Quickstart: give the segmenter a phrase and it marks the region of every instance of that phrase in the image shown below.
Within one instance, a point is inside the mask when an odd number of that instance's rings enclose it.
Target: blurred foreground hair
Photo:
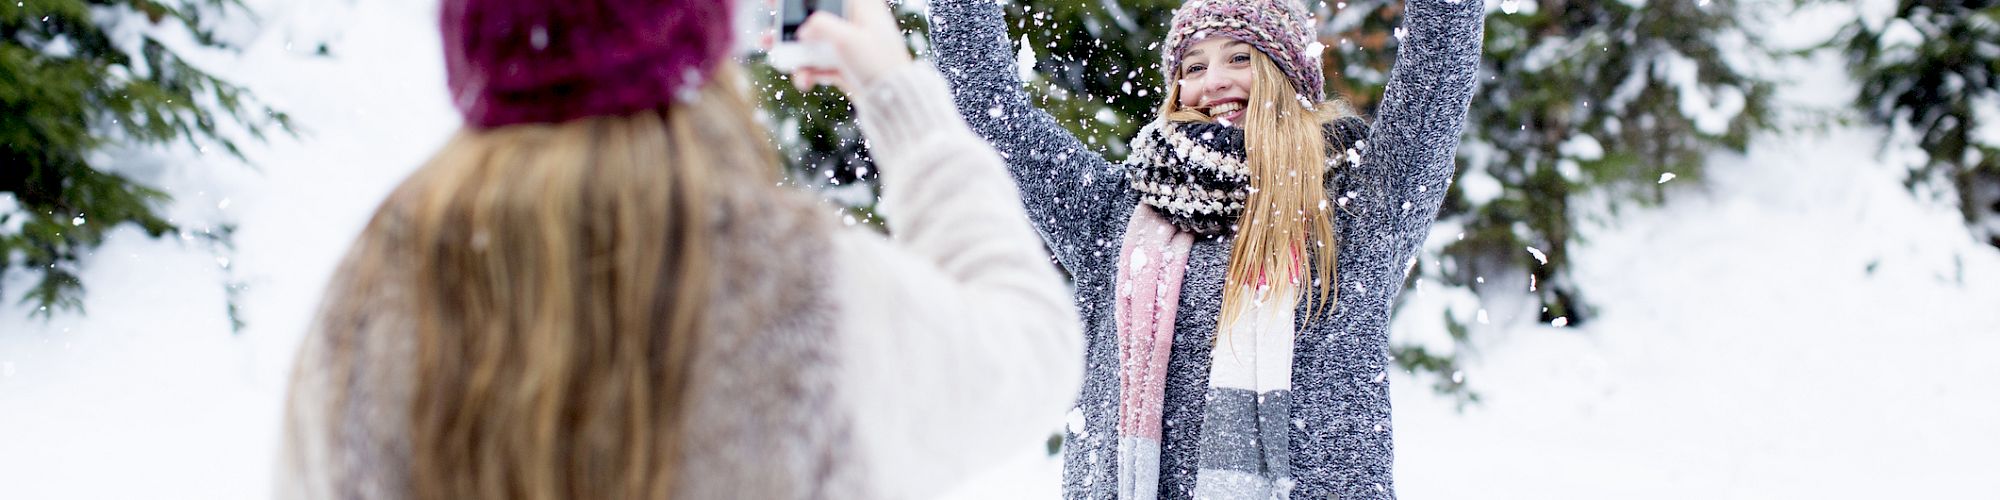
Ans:
[[[739,87],[740,69],[727,61],[696,95],[661,110],[461,132],[385,200],[335,276],[315,326],[326,347],[300,352],[326,370],[301,370],[293,381],[293,415],[325,414],[326,422],[292,420],[288,433],[307,442],[361,441],[408,450],[341,450],[336,461],[366,460],[370,452],[408,456],[406,476],[356,481],[336,474],[321,478],[343,497],[400,497],[424,500],[497,499],[667,498],[676,488],[692,362],[714,285],[708,229],[729,193],[723,186],[774,186],[776,157]],[[404,419],[406,434],[358,438],[344,419]],[[368,362],[381,352],[402,352],[409,366]],[[377,415],[384,400],[409,405],[407,415]],[[332,433],[333,438],[303,439],[300,433]],[[376,394],[400,385],[408,394]],[[321,388],[333,394],[300,395]]]

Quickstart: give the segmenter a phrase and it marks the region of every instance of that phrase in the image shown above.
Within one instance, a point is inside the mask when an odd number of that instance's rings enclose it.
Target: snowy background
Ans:
[[[1745,154],[1714,154],[1702,182],[1670,181],[1667,205],[1590,216],[1572,257],[1578,282],[1592,291],[1596,320],[1574,329],[1535,322],[1531,307],[1488,298],[1488,317],[1458,354],[1483,403],[1463,407],[1408,375],[1393,378],[1398,490],[1403,498],[2000,498],[2000,295],[2000,250],[1972,241],[1951,204],[1914,198],[1902,185],[1904,148],[1879,146],[1896,131],[1840,126],[1821,131],[1766,135]],[[230,33],[247,47],[242,53],[184,53],[206,68],[291,113],[302,134],[244,146],[257,169],[185,149],[127,151],[120,171],[176,197],[164,213],[194,227],[231,220],[238,226],[234,252],[220,252],[196,238],[149,239],[133,228],[118,232],[84,262],[87,313],[32,320],[18,296],[29,276],[8,274],[0,302],[0,499],[245,499],[265,496],[290,357],[335,260],[386,191],[438,147],[458,123],[445,97],[433,1],[363,0],[347,3],[248,0],[263,23]],[[1037,441],[994,472],[968,483],[954,498],[1055,498],[1059,467]],[[1801,106],[1841,106],[1856,90],[1838,58],[1794,62],[1780,99]],[[1477,299],[1418,287],[1398,318],[1398,335],[1420,340],[1441,335],[1443,307]],[[232,335],[221,282],[242,282],[245,331]],[[1841,19],[1809,19],[1777,30],[1780,39],[1811,40]],[[1432,244],[1454,237],[1441,227]],[[312,54],[324,42],[332,57]]]

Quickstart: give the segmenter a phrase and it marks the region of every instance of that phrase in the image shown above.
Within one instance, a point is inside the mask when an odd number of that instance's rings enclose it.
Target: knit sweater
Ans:
[[[945,83],[928,63],[914,63],[879,79],[854,98],[859,124],[882,174],[881,206],[893,239],[857,229],[835,234],[837,306],[841,315],[842,405],[854,413],[858,442],[855,459],[868,464],[881,499],[932,498],[1026,444],[1040,443],[1063,416],[1082,373],[1079,323],[1059,277],[1020,210],[1022,200],[992,147],[980,140],[954,112]]]
[[[926,64],[910,64],[873,82],[853,100],[883,178],[883,207],[896,238],[857,228],[843,228],[795,191],[763,184],[731,187],[754,192],[744,216],[716,232],[708,268],[731,278],[711,297],[704,331],[730,332],[704,342],[684,404],[688,424],[677,498],[930,498],[1043,436],[1061,420],[1081,373],[1079,324],[1061,281],[1020,210],[1021,202],[997,155],[956,117],[943,80]],[[406,442],[414,344],[405,284],[392,277],[363,290],[346,284],[358,259],[385,259],[390,276],[404,259],[367,252],[368,240],[389,237],[371,225],[341,269],[322,307],[367,311],[361,322],[321,321],[302,343],[290,392],[275,497],[290,499],[365,498],[393,500],[407,497],[410,453]],[[724,165],[716,168],[766,168],[760,165]]]
[[[1292,498],[1393,498],[1388,336],[1390,313],[1415,253],[1435,218],[1452,175],[1454,154],[1473,92],[1481,48],[1484,10],[1482,2],[1457,0],[1410,0],[1406,6],[1405,33],[1359,162],[1333,178],[1328,196],[1336,202],[1338,300],[1332,313],[1311,320],[1303,308],[1297,312],[1289,451],[1295,480]],[[1065,491],[1068,498],[1112,498],[1117,486],[1119,358],[1114,311],[1118,255],[1126,223],[1139,200],[1119,168],[1066,132],[1049,114],[1033,106],[1022,89],[1000,4],[987,0],[929,0],[933,53],[953,90],[960,114],[1002,153],[1021,190],[1032,221],[1059,262],[1074,278],[1076,301],[1086,329],[1086,376],[1064,446]],[[1197,239],[1187,259],[1166,383],[1159,498],[1189,498],[1193,492],[1210,359],[1232,237]]]

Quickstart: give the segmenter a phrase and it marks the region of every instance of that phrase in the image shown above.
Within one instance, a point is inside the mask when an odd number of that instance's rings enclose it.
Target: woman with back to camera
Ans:
[[[290,390],[278,487],[280,498],[465,499],[756,498],[927,498],[1057,424],[1080,375],[1081,344],[1073,306],[1021,212],[1019,196],[997,157],[953,112],[943,81],[931,67],[910,62],[887,9],[879,0],[853,0],[849,20],[819,16],[805,25],[802,37],[830,45],[843,62],[799,75],[840,84],[854,102],[882,174],[883,204],[896,240],[840,226],[802,193],[778,186],[778,166],[764,130],[754,122],[738,65],[729,60],[732,0],[444,0],[442,21],[449,85],[465,127],[384,200],[336,272],[314,327],[301,346]]]
[[[990,0],[930,0],[931,41],[963,117],[1005,155],[1036,228],[1073,278],[1087,333],[1085,379],[1064,446],[1066,496],[1073,498],[1393,498],[1387,335],[1392,302],[1445,194],[1478,67],[1484,11],[1481,1],[1409,0],[1396,63],[1371,126],[1326,97],[1314,23],[1297,0],[1191,0],[1176,10],[1162,53],[1168,85],[1156,120],[1140,129],[1125,163],[1112,165],[1030,104],[1017,76],[1002,9]]]

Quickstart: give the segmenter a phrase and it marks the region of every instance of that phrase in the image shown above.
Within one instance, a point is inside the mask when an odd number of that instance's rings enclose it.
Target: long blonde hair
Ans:
[[[727,62],[694,98],[657,111],[460,132],[418,172],[394,191],[367,227],[334,289],[363,295],[391,289],[406,289],[415,351],[407,425],[409,499],[464,499],[666,498],[674,490],[682,442],[683,400],[689,390],[691,357],[701,339],[705,301],[718,277],[706,273],[713,206],[726,183],[775,184],[775,158],[738,84],[738,68]],[[370,321],[369,301],[331,299],[320,321],[335,359],[354,359],[359,327]]]
[[[1323,125],[1350,112],[1340,101],[1305,104],[1289,79],[1264,53],[1252,51],[1253,78],[1244,117],[1245,153],[1249,177],[1249,195],[1237,224],[1236,237],[1231,249],[1218,328],[1225,334],[1241,313],[1257,299],[1259,281],[1269,284],[1270,297],[1293,293],[1316,314],[1324,312],[1337,298],[1335,279],[1338,243],[1334,228],[1335,208],[1329,201],[1326,184],[1327,146]],[[1172,121],[1213,121],[1206,113],[1179,108],[1179,85],[1170,85],[1158,114]],[[1316,287],[1317,296],[1303,292]]]

